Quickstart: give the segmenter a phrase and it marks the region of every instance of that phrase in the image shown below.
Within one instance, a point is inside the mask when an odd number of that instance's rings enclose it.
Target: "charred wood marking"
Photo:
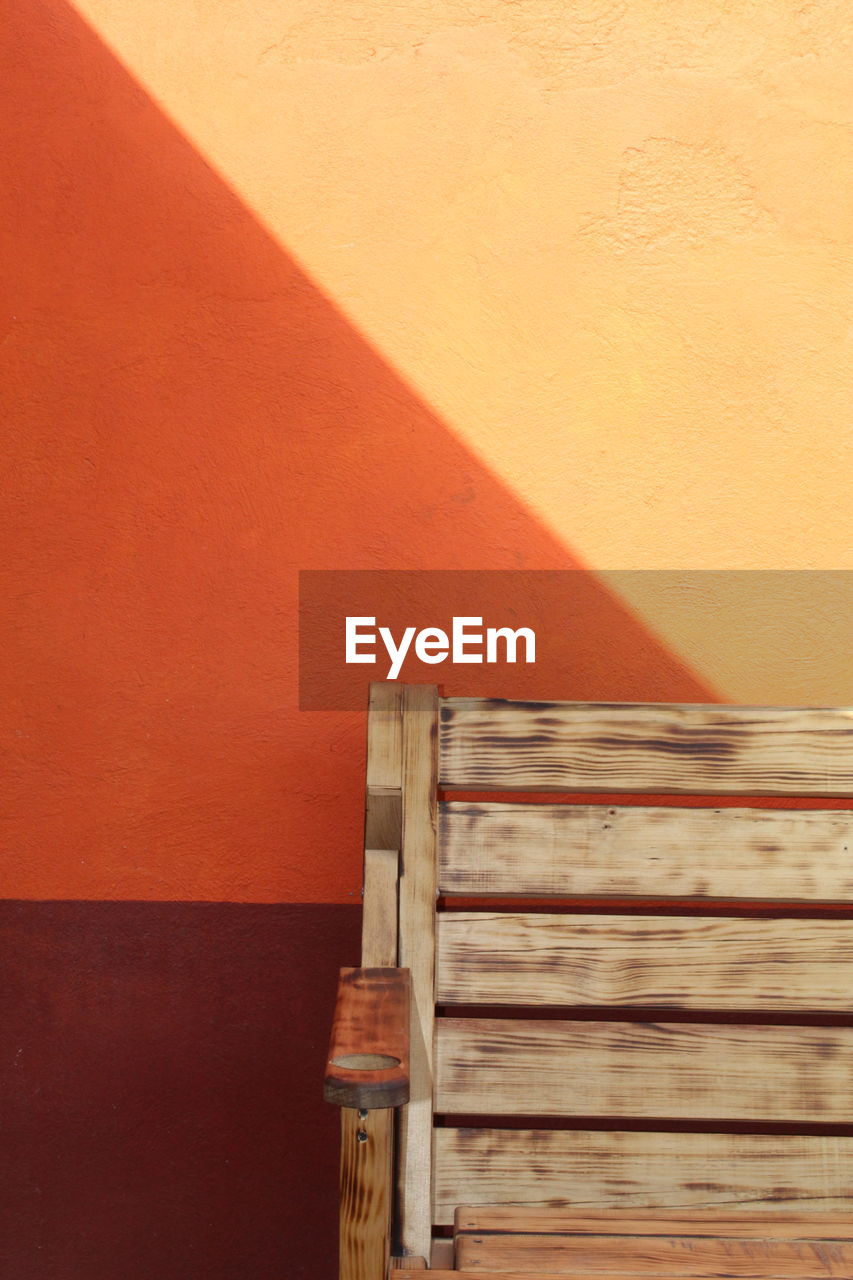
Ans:
[[[460,1206],[455,1216],[455,1233],[554,1233],[644,1236],[713,1236],[730,1239],[760,1239],[772,1235],[776,1239],[853,1240],[853,1218],[850,1213],[738,1209],[731,1214],[722,1209],[706,1210],[586,1210],[579,1208],[527,1208],[510,1205]]]
[[[776,1240],[770,1237],[751,1239],[729,1239],[706,1236],[644,1236],[496,1234],[479,1233],[457,1236],[457,1257],[459,1269],[477,1275],[514,1272],[519,1276],[572,1275],[578,1280],[602,1275],[707,1280],[722,1277],[783,1277],[787,1280],[816,1280],[825,1277],[849,1277],[853,1272],[853,1245],[844,1240]]]
[[[343,1107],[341,1128],[339,1280],[384,1280],[388,1269],[390,1253],[390,1223],[391,1217],[393,1112],[388,1110],[360,1111]]]
[[[757,1121],[843,1123],[853,1117],[853,1029],[604,1022],[468,1019],[438,1019],[436,1043],[436,1111],[453,1113],[542,1116],[610,1116],[723,1119]]]
[[[479,896],[658,896],[825,902],[853,902],[853,813],[833,810],[779,810],[755,808],[696,808],[628,806],[447,802],[440,806],[439,891],[448,894]]]
[[[734,1206],[779,1211],[853,1211],[853,1138],[730,1134],[567,1131],[526,1129],[447,1129],[435,1130],[435,1220],[438,1225],[452,1223],[456,1206],[510,1204],[525,1208],[638,1209],[678,1210],[717,1207],[729,1212]]]
[[[408,971],[394,968],[341,969],[336,1010],[325,1077],[324,1094],[327,1101],[349,1108],[377,1109],[401,1106],[409,1098],[409,1015],[410,983]]]
[[[441,784],[447,788],[498,790],[552,790],[745,794],[789,794],[839,796],[853,795],[853,717],[847,709],[749,708],[655,704],[520,703],[456,699],[443,703],[441,725]]]
[[[598,1211],[522,1208],[514,1206],[460,1208],[456,1213],[455,1237],[458,1266],[482,1274],[497,1265],[504,1273],[511,1266],[547,1273],[571,1267],[574,1275],[600,1274],[669,1275],[700,1277],[774,1275],[789,1277],[845,1275],[850,1272],[853,1228],[849,1214],[758,1212],[743,1209],[733,1215],[725,1212]]]
[[[638,1006],[679,1009],[769,1010],[850,1013],[853,1002],[853,930],[848,920],[754,919],[651,916],[595,916],[570,914],[453,912],[440,916],[438,938],[438,1000],[440,1004],[560,1006]]]

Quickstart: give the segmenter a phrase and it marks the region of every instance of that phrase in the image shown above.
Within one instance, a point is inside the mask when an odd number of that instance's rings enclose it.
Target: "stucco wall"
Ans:
[[[352,961],[360,859],[363,717],[296,711],[296,579],[299,568],[576,568],[583,626],[567,696],[834,702],[848,697],[844,641],[850,582],[784,577],[743,627],[743,578],[718,579],[712,607],[723,642],[665,578],[598,578],[612,570],[850,570],[851,22],[845,3],[456,3],[214,3],[208,0],[36,0],[7,8],[0,90],[8,123],[0,142],[5,282],[1,358],[7,401],[3,672],[8,766],[0,897],[28,901],[3,919],[3,941],[20,958],[13,999],[33,1016],[37,1044],[11,1095],[28,1115],[53,1043],[65,1046],[77,1109],[52,1111],[20,1155],[52,1149],[56,1163],[14,1177],[18,1280],[46,1248],[63,1278],[131,1276],[132,1236],[160,1215],[153,1167],[169,1160],[176,1117],[189,1107],[201,1134],[210,1124],[186,1065],[191,1044],[181,1002],[224,981],[223,938],[279,939],[282,913],[192,916],[170,950],[174,903],[291,904],[287,982],[270,995],[256,1053],[278,1053],[281,1007],[319,1065],[333,965]],[[76,1123],[105,1126],[81,1184],[108,1220],[115,1151],[136,1151],[157,1091],[128,1092],[117,1111],[88,1068],[95,1006],[106,1045],[130,1008],[161,1029],[177,1081],[149,1157],[152,1176],[129,1189],[134,1227],[102,1230],[95,1254],[67,1236],[67,1217],[40,1209],[38,1195],[64,1204]],[[176,1239],[195,1241],[200,1276],[217,1274],[203,1224],[229,1198],[228,1143],[216,1148],[217,1190],[204,1199],[204,1142],[177,1179],[195,1209],[163,1230],[158,1276]],[[273,1275],[274,1239],[252,1254],[265,1195],[247,1196],[220,1274]],[[306,1236],[305,1206],[334,1192],[332,1147],[298,1197],[303,1274],[331,1276],[332,1242]],[[253,1089],[234,1035],[207,1069],[235,1086],[224,1107]],[[239,1161],[270,1169],[261,1107]],[[60,990],[61,956],[93,981]],[[228,1026],[239,1025],[239,1002],[229,987]],[[112,982],[118,1004],[97,1002]],[[124,909],[144,899],[154,915]]]
[[[44,1],[9,18],[12,40],[5,86],[14,127],[4,141],[8,299],[3,355],[13,402],[9,536],[18,551],[7,582],[13,745],[13,860],[5,871],[8,896],[344,901],[358,888],[357,805],[360,722],[300,717],[294,712],[295,576],[299,567],[585,567],[593,570],[850,568],[850,21],[843,4],[588,4],[254,4],[244,7],[133,0]],[[699,609],[676,616],[663,584],[637,576],[614,583],[617,594],[714,696],[743,701],[841,700],[838,639],[826,640],[826,588],[818,611],[785,586],[748,632],[720,642]],[[773,647],[794,658],[771,679]],[[728,610],[743,608],[734,580]]]

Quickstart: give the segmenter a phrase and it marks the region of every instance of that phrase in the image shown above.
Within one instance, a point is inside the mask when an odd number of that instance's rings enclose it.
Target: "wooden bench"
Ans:
[[[853,813],[821,798],[853,796],[853,710],[440,699],[432,686],[373,685],[369,715],[362,969],[342,973],[325,1093],[342,1108],[340,1280],[409,1280],[426,1267],[439,1276],[702,1276],[853,1277],[853,840]]]

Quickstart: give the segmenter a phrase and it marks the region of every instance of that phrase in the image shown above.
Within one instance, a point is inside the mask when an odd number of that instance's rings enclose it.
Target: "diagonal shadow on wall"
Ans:
[[[57,0],[6,6],[2,81],[7,125],[1,147],[6,312],[0,354],[14,415],[7,445],[7,533],[20,554],[4,585],[11,609],[6,645],[11,743],[5,899],[104,899],[5,903],[0,942],[15,962],[6,992],[15,1051],[3,1097],[11,1115],[2,1201],[11,1218],[5,1269],[18,1280],[123,1280],[301,1276],[332,1280],[335,1254],[336,1117],[319,1102],[319,1077],[335,967],[356,960],[357,908],[344,905],[356,885],[361,807],[361,717],[295,711],[296,570],[303,567],[578,568],[578,623],[601,638],[578,658],[576,680],[588,696],[707,700],[712,695],[621,606],[408,388],[244,207],[72,10]]]
[[[6,644],[16,672],[9,693],[20,730],[12,779],[27,857],[9,875],[6,896],[342,900],[341,883],[356,884],[359,796],[361,719],[317,719],[295,713],[296,573],[299,568],[576,568],[576,649],[569,697],[706,700],[714,695],[565,549],[408,388],[261,226],[62,0],[38,0],[24,10],[10,5],[3,79],[10,123],[2,147],[7,316],[2,354],[16,418],[9,439],[9,534],[21,553],[7,590],[16,603]],[[33,788],[50,789],[54,804],[28,808]],[[232,867],[237,847],[248,875]]]

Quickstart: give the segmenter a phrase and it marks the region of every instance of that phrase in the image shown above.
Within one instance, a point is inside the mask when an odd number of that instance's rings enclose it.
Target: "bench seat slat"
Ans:
[[[846,708],[791,708],[712,705],[507,702],[493,699],[446,699],[441,706],[440,784],[447,788],[464,790],[694,793],[699,794],[846,796],[853,794],[853,710]]]
[[[434,1223],[452,1225],[457,1205],[514,1204],[524,1209],[561,1205],[585,1209],[658,1209],[721,1208],[728,1215],[740,1205],[749,1210],[765,1209],[783,1213],[807,1210],[853,1213],[853,1138],[829,1136],[651,1132],[573,1131],[436,1127],[434,1134]]]
[[[578,914],[450,912],[438,917],[437,1001],[441,1004],[560,1006],[641,1006],[693,1010],[850,1012],[853,1007],[853,921],[650,916],[591,916]]]
[[[515,1271],[524,1274],[620,1275],[716,1277],[801,1277],[848,1276],[853,1273],[853,1220],[850,1214],[741,1212],[735,1213],[701,1211],[674,1213],[523,1209],[514,1206],[464,1207],[457,1210],[454,1238],[457,1269],[479,1275]]]
[[[754,808],[701,808],[448,801],[440,809],[439,890],[446,894],[478,896],[629,896],[779,900],[791,902],[853,902],[853,812],[825,810],[778,810]]]
[[[436,1111],[452,1114],[611,1117],[837,1123],[853,1122],[853,1028],[832,1028],[495,1019],[444,1019],[436,1024]]]
[[[734,1275],[740,1280],[822,1280],[829,1276],[843,1277],[848,1280],[851,1274],[848,1262],[844,1269],[835,1271],[795,1270],[780,1270],[775,1266],[770,1270],[722,1271],[718,1268],[712,1271],[679,1270],[671,1271],[640,1269],[632,1265],[620,1267],[619,1271],[602,1271],[573,1266],[569,1271],[520,1270],[516,1269],[462,1270],[431,1270],[427,1273],[430,1280],[463,1280],[467,1275],[478,1280],[552,1280],[555,1275],[562,1275],[565,1280],[662,1280],[725,1280]],[[390,1271],[390,1280],[424,1280],[424,1272],[412,1269]]]
[[[704,1210],[592,1210],[581,1208],[535,1208],[506,1205],[459,1206],[455,1217],[455,1232],[525,1233],[568,1233],[575,1234],[717,1236],[732,1238],[749,1238],[853,1240],[853,1202],[848,1212],[771,1211],[740,1208],[729,1214],[724,1209]]]
[[[593,1273],[626,1271],[651,1277],[739,1278],[770,1277],[802,1278],[843,1277],[847,1280],[853,1275],[853,1245],[848,1241],[828,1241],[756,1239],[729,1239],[689,1236],[616,1236],[502,1235],[475,1234],[457,1237],[456,1263],[459,1270],[474,1273],[517,1270],[545,1274],[575,1275],[577,1271]]]

